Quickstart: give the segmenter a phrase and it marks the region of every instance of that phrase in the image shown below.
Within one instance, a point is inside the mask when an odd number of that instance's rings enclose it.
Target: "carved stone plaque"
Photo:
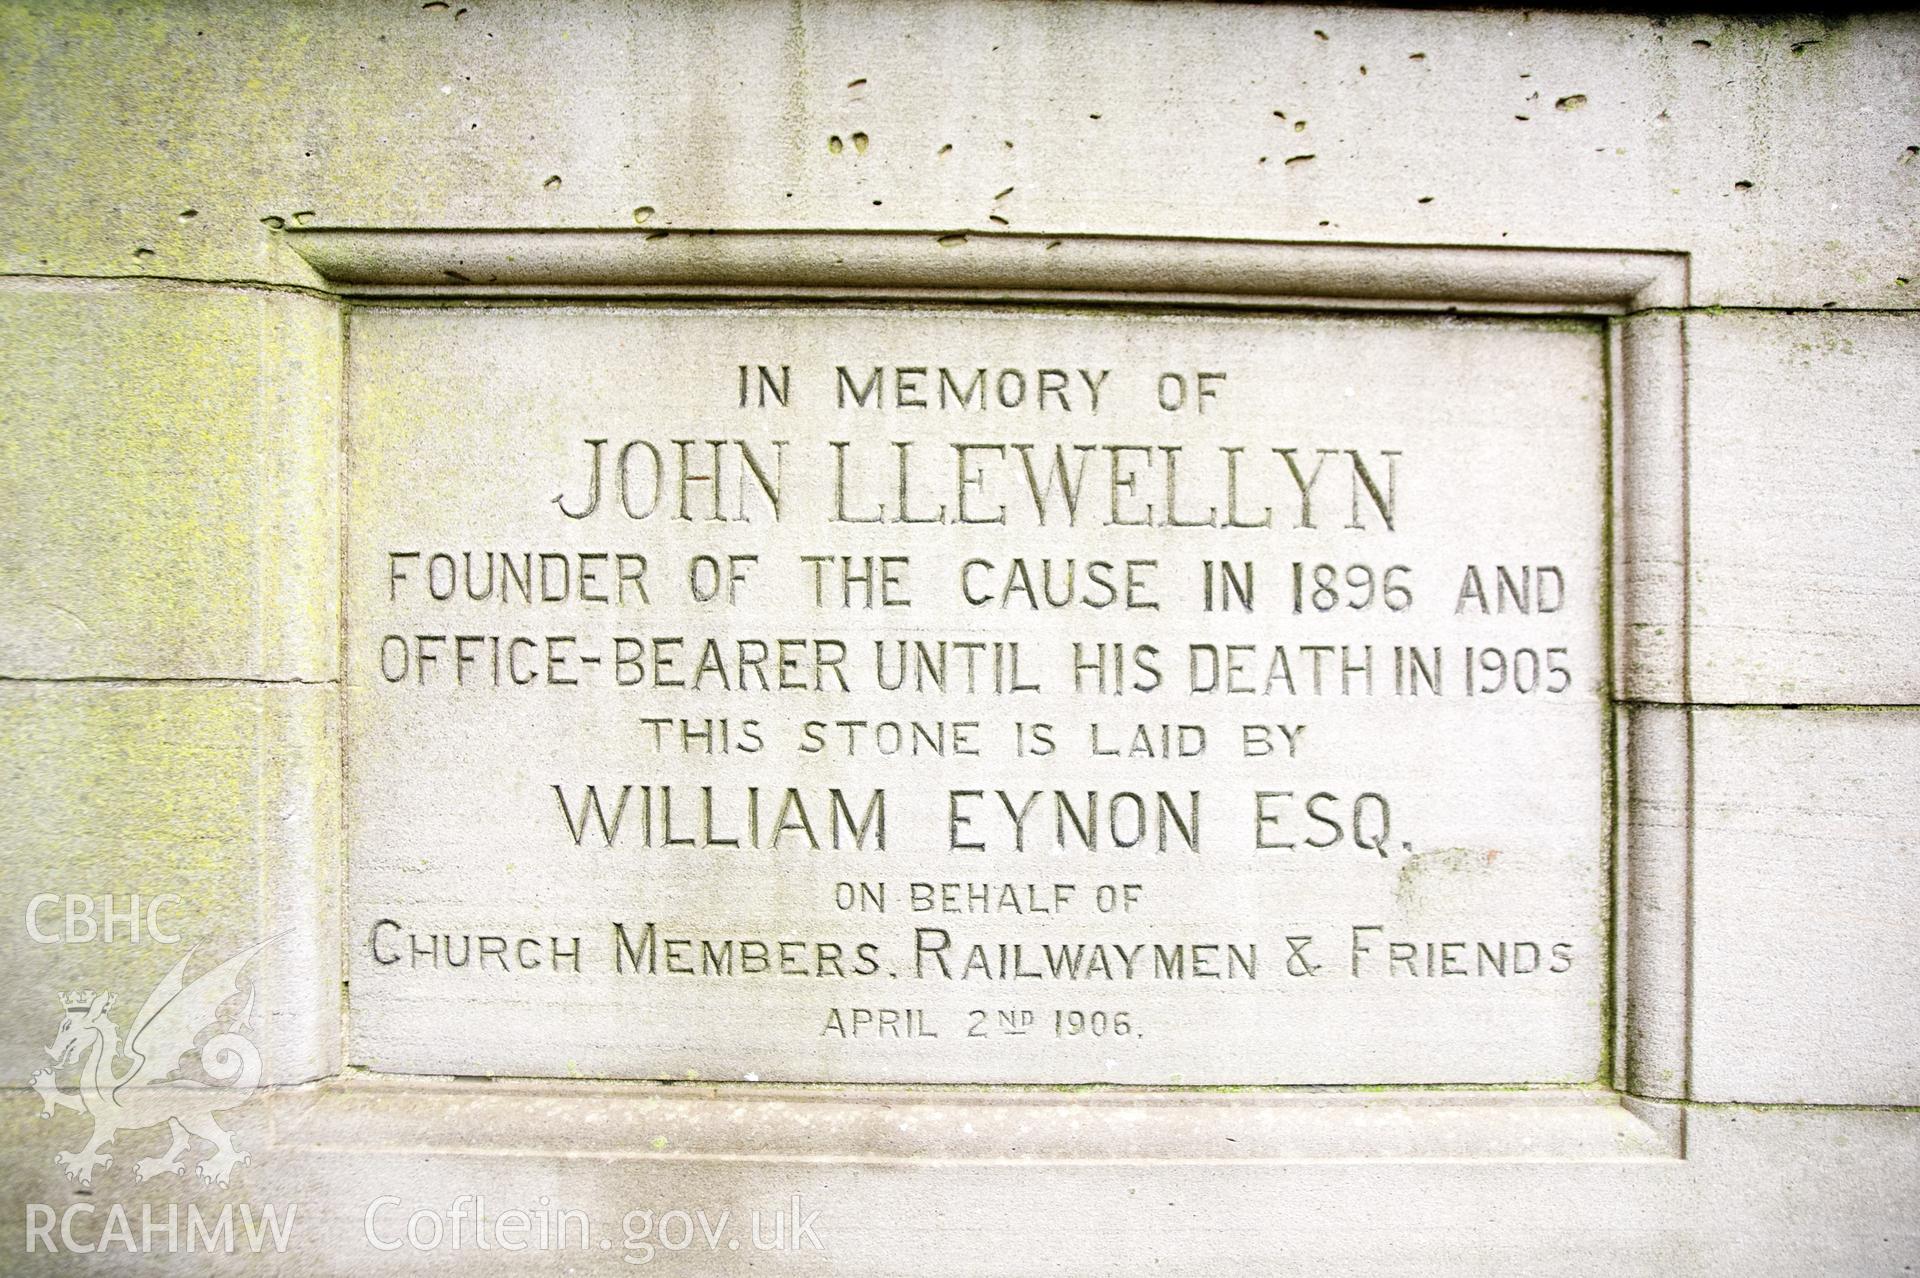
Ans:
[[[346,595],[349,1046],[355,1062],[390,1071],[852,1082],[1226,1084],[1581,1083],[1603,1074],[1610,963],[1606,585],[1607,433],[1604,330],[1578,321],[809,306],[362,308],[351,321]]]

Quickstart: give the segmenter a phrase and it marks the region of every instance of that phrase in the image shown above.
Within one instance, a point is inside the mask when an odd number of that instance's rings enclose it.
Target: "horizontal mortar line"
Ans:
[[[200,291],[289,294],[337,303],[344,300],[342,294],[322,288],[274,281],[209,277],[155,275],[151,273],[112,275],[12,272],[0,272],[0,283],[51,284],[75,286],[77,292],[89,286],[146,285],[154,292],[183,293]]]
[[[107,291],[129,283],[155,293],[234,292],[297,295],[350,307],[395,309],[495,305],[540,309],[552,306],[778,306],[788,310],[866,304],[900,309],[922,304],[958,309],[989,307],[1067,307],[1122,311],[1140,308],[1215,309],[1257,313],[1267,309],[1296,313],[1377,315],[1397,311],[1392,297],[1374,306],[1332,295],[1289,302],[1252,300],[1211,290],[1091,290],[1081,287],[986,287],[966,284],[886,285],[847,283],[841,293],[788,293],[783,286],[763,286],[747,278],[700,283],[581,284],[562,278],[510,285],[422,283],[369,289],[355,283],[332,289],[259,281],[137,275],[86,276],[4,273],[0,282],[66,285],[83,292],[91,284]],[[1566,305],[1542,301],[1537,310],[1515,309],[1525,303],[1500,303],[1490,310],[1471,300],[1418,299],[1420,312],[1450,312],[1515,320],[1569,317]],[[1620,319],[1644,312],[1601,309],[1584,315],[1594,319]],[[833,289],[834,285],[807,285],[806,290]],[[1107,295],[1089,299],[1089,290]]]
[[[1877,1113],[1920,1115],[1920,1104],[1849,1102],[1797,1102],[1741,1100],[1681,1100],[1629,1092],[1620,1094],[1635,1101],[1705,1111],[1733,1111],[1802,1112],[1812,1114]]]
[[[1897,702],[1879,703],[1800,701],[1784,702],[1665,701],[1633,698],[1614,698],[1613,705],[1624,707],[1684,710],[1848,712],[1903,712],[1920,710],[1920,703]]]
[[[503,297],[536,302],[541,287],[573,288],[565,279],[513,286],[519,291],[509,294],[466,293],[453,295],[422,284],[420,294],[365,294],[351,288],[335,289],[273,281],[232,278],[158,275],[150,273],[108,274],[71,274],[44,272],[0,272],[0,282],[118,285],[128,284],[160,286],[154,291],[192,291],[197,289],[288,294],[334,302],[375,303],[402,306],[425,300],[445,302]],[[1725,314],[1920,316],[1920,308],[1788,305],[1703,304],[1689,307],[1651,307],[1626,310],[1613,318],[1649,315],[1706,315]],[[585,299],[556,293],[556,298],[574,303]],[[1014,299],[1010,304],[1030,303],[1032,299]],[[618,294],[607,294],[607,301],[618,302]],[[848,285],[857,291],[870,286]],[[698,295],[690,295],[686,300],[699,300]],[[797,304],[809,304],[803,297]]]
[[[1826,315],[1841,314],[1895,316],[1920,316],[1920,307],[1879,307],[1826,305],[1765,305],[1718,303],[1703,303],[1684,307],[1648,307],[1628,312],[1633,315],[1666,315],[1677,316],[1726,314],[1789,315]]]
[[[148,686],[270,687],[275,686],[340,687],[339,679],[308,679],[292,677],[272,678],[254,678],[230,676],[133,676],[111,675],[46,676],[0,674],[0,684],[23,685],[57,685],[68,684],[129,687]]]

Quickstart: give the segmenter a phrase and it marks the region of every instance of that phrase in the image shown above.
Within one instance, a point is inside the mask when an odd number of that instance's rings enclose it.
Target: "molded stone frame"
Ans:
[[[476,299],[968,304],[1579,317],[1605,321],[1609,403],[1613,777],[1612,1087],[1491,1089],[1289,1087],[1222,1089],[931,1087],[492,1082],[480,1090],[446,1080],[346,1076],[290,1099],[276,1124],[283,1140],[487,1151],[536,1102],[543,1117],[521,1144],[575,1143],[567,1112],[594,1113],[596,1152],[645,1156],[637,1125],[604,1121],[627,1097],[649,1136],[667,1131],[678,1157],[853,1162],[1279,1162],[1328,1159],[1635,1160],[1684,1158],[1690,1060],[1692,771],[1687,590],[1688,503],[1685,374],[1689,263],[1685,253],[1072,235],[773,230],[447,230],[310,227],[286,231],[287,242],[327,280],[333,298],[434,303]],[[421,1130],[369,1132],[358,1117],[371,1093],[391,1094]],[[939,1119],[939,1148],[915,1140],[902,1112]],[[712,1108],[735,1115],[716,1142]]]

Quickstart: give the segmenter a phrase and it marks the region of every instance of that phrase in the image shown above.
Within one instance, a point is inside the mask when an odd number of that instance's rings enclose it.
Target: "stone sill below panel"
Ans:
[[[1683,1156],[1684,1109],[1597,1089],[1294,1089],[1185,1093],[1123,1089],[1076,1092],[1024,1088],[818,1087],[402,1078],[354,1075],[271,1094],[266,1113],[275,1148],[346,1152],[825,1164],[1107,1164],[1410,1161],[1572,1162],[1669,1161]]]

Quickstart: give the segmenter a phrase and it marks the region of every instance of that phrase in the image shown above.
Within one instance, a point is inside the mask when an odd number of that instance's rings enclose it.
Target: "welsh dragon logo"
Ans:
[[[55,1066],[37,1071],[30,1081],[44,1103],[41,1118],[51,1118],[56,1108],[84,1112],[94,1118],[93,1136],[78,1153],[60,1152],[54,1156],[68,1179],[90,1186],[95,1169],[111,1166],[113,1155],[101,1151],[121,1132],[166,1124],[172,1141],[163,1155],[137,1160],[137,1180],[185,1172],[181,1159],[195,1137],[212,1145],[213,1152],[195,1167],[201,1181],[225,1188],[235,1166],[248,1160],[213,1116],[250,1100],[259,1087],[262,1057],[246,1035],[254,999],[250,981],[244,1006],[223,1024],[221,1008],[238,994],[241,969],[275,937],[248,947],[187,984],[182,980],[193,951],[189,951],[151,991],[132,1023],[123,1047],[118,1028],[109,1016],[115,999],[88,990],[62,996],[64,1016],[48,1053]],[[77,1092],[59,1091],[54,1073],[81,1059]],[[189,1057],[197,1057],[199,1078],[183,1076]],[[203,1044],[197,1040],[209,1030],[215,1031]],[[116,1071],[116,1062],[124,1058],[129,1064]]]

